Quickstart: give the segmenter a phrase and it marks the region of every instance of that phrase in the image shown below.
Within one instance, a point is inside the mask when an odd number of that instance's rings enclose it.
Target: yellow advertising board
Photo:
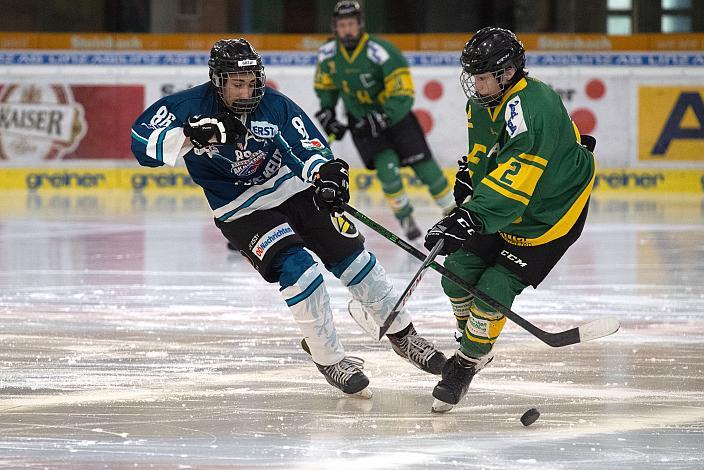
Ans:
[[[689,86],[681,87],[639,87],[638,94],[638,157],[639,161],[658,162],[682,161],[704,162],[704,87]]]
[[[128,190],[136,194],[170,192],[202,195],[202,191],[191,179],[184,167],[139,168],[7,168],[0,170],[0,191],[22,191],[30,193],[61,192],[71,192],[100,193],[115,190]],[[594,193],[640,194],[651,193],[704,193],[704,169],[671,169],[600,168],[597,172]],[[361,169],[351,169],[350,174],[350,190],[355,194],[382,197],[381,185],[373,172]],[[428,196],[426,188],[413,172],[405,167],[400,173],[408,192],[414,196]],[[447,168],[443,171],[450,182],[454,182],[455,168]]]

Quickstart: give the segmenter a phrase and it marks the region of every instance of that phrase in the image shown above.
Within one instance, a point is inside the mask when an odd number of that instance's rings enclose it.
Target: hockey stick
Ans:
[[[431,261],[430,267],[448,279],[459,285],[467,292],[490,306],[551,347],[561,347],[582,342],[589,341],[615,333],[620,327],[618,320],[610,317],[596,320],[568,330],[552,333],[541,329],[481,291],[471,284],[435,261]],[[425,261],[426,257],[422,252],[345,202],[344,207],[345,211],[394,244],[421,261]],[[265,131],[258,137],[271,139],[272,134],[274,142],[289,156],[302,167],[303,165],[279,131],[277,126],[269,123],[257,123],[265,125]]]
[[[404,307],[408,299],[420,282],[424,273],[434,260],[444,244],[444,240],[440,239],[435,245],[424,260],[421,266],[411,280],[408,285],[399,298],[388,317],[380,328],[379,335],[379,340],[381,340]]]
[[[541,329],[481,291],[448,269],[433,260],[429,266],[448,279],[457,284],[470,294],[481,300],[548,345],[554,347],[561,347],[582,342],[589,341],[615,333],[621,326],[616,318],[607,318],[596,320],[568,330],[552,333]],[[427,258],[422,252],[348,204],[344,204],[345,211],[375,231],[419,260],[423,261]]]

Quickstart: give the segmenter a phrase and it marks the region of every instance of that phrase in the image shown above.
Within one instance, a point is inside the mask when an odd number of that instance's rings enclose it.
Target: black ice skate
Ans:
[[[421,232],[416,223],[411,214],[398,220],[405,235],[408,240],[414,240],[421,236]]]
[[[409,361],[413,365],[426,372],[436,375],[440,374],[447,359],[444,354],[440,351],[430,342],[424,338],[418,335],[412,323],[408,327],[400,332],[387,335],[391,344],[393,350],[400,356]]]
[[[478,359],[469,357],[458,351],[450,358],[446,362],[442,370],[442,379],[435,387],[432,394],[435,399],[431,411],[439,413],[446,412],[452,409],[465,395],[474,376],[478,372],[493,360],[493,356],[485,356]]]
[[[329,384],[339,389],[344,393],[353,397],[358,398],[368,399],[372,397],[372,392],[368,389],[369,381],[366,375],[362,372],[364,361],[360,358],[352,356],[345,356],[341,361],[335,364],[326,366],[318,364],[314,362],[319,371],[321,372]],[[304,338],[300,344],[309,355],[310,351]]]

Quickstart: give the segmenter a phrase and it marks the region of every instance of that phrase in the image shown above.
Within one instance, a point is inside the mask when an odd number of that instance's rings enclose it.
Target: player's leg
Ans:
[[[410,240],[420,237],[421,233],[412,215],[413,209],[402,181],[400,174],[400,163],[398,155],[392,149],[387,149],[375,156],[374,160],[378,178],[381,184],[387,204],[389,205],[402,228],[406,237]]]
[[[270,283],[278,282],[283,297],[301,331],[314,362],[329,383],[348,394],[371,395],[364,392],[369,382],[360,365],[347,357],[336,331],[327,291],[317,264],[304,248],[304,240],[289,223],[286,214],[279,210],[257,211],[228,224],[216,220],[216,224],[231,244],[246,257],[263,278]]]
[[[464,329],[460,337],[460,348],[446,363],[442,371],[442,378],[433,390],[433,396],[436,400],[433,405],[433,411],[439,412],[448,411],[464,397],[474,376],[493,359],[491,351],[506,321],[504,316],[480,300],[475,298],[469,303]],[[508,307],[512,305],[514,298],[527,286],[515,274],[500,266],[488,266],[481,274],[476,282],[477,288]],[[453,288],[451,293],[456,295]]]
[[[354,301],[379,325],[383,324],[398,300],[398,295],[384,269],[373,254],[365,250],[363,237],[356,229],[353,223],[344,216],[337,217],[310,207],[303,199],[311,196],[302,193],[291,200],[297,206],[296,227],[310,249],[318,255],[325,265],[349,290]],[[438,374],[445,361],[444,355],[430,342],[418,335],[412,323],[410,314],[404,310],[396,318],[389,329],[387,335],[395,351],[416,366],[430,373]]]
[[[422,128],[419,123],[415,114],[411,112],[389,130],[389,138],[399,156],[401,166],[411,166],[419,179],[428,189],[435,202],[446,215],[455,205],[452,189],[439,166],[433,157]]]
[[[388,137],[390,130],[376,137],[368,136],[353,136],[354,143],[366,168],[375,170],[383,191],[386,200],[400,224],[406,237],[411,240],[421,237],[421,232],[416,225],[412,215],[413,210],[401,179],[399,157],[393,149]]]
[[[444,215],[448,214],[455,206],[452,188],[443,173],[442,170],[434,159],[430,159],[415,163],[411,165],[416,175],[427,187],[434,201],[441,209]]]

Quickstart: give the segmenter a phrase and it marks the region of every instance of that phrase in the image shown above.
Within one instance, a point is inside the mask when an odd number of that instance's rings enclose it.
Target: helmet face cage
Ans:
[[[256,109],[265,92],[266,78],[261,58],[254,48],[244,39],[227,39],[216,42],[211,51],[208,63],[210,79],[224,105],[231,111],[238,114],[250,113]],[[230,80],[242,80],[246,83],[250,82],[253,76],[256,81],[250,97],[245,98],[227,99],[227,87]]]
[[[482,95],[477,92],[474,75],[469,72],[464,68],[460,77],[460,81],[463,91],[468,99],[480,106],[486,108],[498,105],[505,92],[507,85],[502,83],[502,82],[506,69],[491,72],[499,85],[499,91],[493,94],[487,95]]]
[[[262,69],[257,71],[244,71],[211,73],[211,82],[216,88],[223,103],[228,109],[237,114],[247,114],[254,111],[263,97],[265,92],[266,76],[262,66]],[[225,89],[229,80],[242,80],[248,83],[251,79],[253,73],[255,80],[255,85],[252,92],[252,96],[248,98],[238,98],[231,102],[228,102]]]
[[[498,105],[505,91],[527,73],[524,69],[525,63],[525,51],[522,44],[511,31],[505,29],[493,27],[488,27],[480,30],[468,41],[463,50],[460,61],[463,69],[460,79],[463,90],[468,98],[483,107],[490,107]],[[491,72],[499,84],[499,92],[486,96],[482,96],[477,92],[474,76],[483,74]],[[514,76],[507,83],[502,83],[506,71],[511,68],[515,70]]]

